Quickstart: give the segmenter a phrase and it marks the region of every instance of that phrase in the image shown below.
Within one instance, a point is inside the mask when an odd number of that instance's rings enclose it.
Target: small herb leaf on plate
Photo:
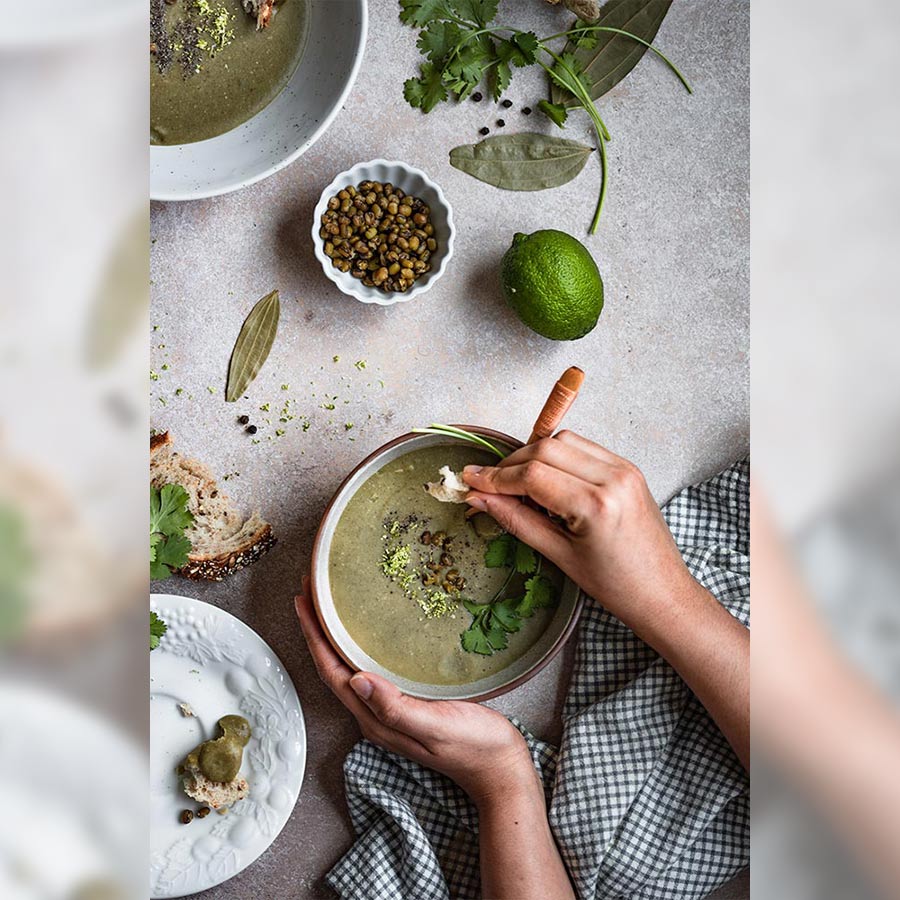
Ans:
[[[227,402],[235,402],[243,395],[249,385],[257,376],[268,356],[275,339],[280,315],[279,292],[275,290],[263,297],[257,302],[244,322],[234,347],[230,361],[225,398]]]
[[[628,75],[649,48],[630,37],[610,32],[594,31],[595,40],[590,40],[587,31],[576,30],[576,38],[567,45],[566,50],[573,51],[581,70],[591,79],[590,96],[595,100],[601,97]],[[601,9],[600,17],[591,25],[620,29],[652,43],[673,0],[609,0]],[[571,107],[580,105],[579,100],[552,78],[550,96],[553,103]],[[578,42],[590,46],[577,48]]]
[[[526,133],[492,136],[478,143],[456,147],[450,153],[450,162],[452,166],[483,182],[502,189],[517,191],[536,191],[560,186],[570,181],[581,172],[593,149],[575,141],[554,136],[526,132]]]
[[[160,640],[167,630],[167,625],[156,613],[151,611],[149,615],[150,634],[149,635],[149,647],[150,651],[155,649],[160,645]]]

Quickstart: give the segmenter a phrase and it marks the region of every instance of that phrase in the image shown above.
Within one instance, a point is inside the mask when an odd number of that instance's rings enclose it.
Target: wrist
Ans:
[[[686,640],[690,643],[691,635],[696,633],[702,619],[722,611],[718,601],[685,570],[685,578],[670,587],[665,597],[657,598],[651,612],[638,623],[631,626],[638,636],[666,658],[672,650],[684,645]]]
[[[500,808],[506,809],[532,803],[538,800],[543,807],[545,801],[543,786],[529,754],[526,751],[513,762],[491,767],[489,777],[466,788],[468,795],[481,814]]]

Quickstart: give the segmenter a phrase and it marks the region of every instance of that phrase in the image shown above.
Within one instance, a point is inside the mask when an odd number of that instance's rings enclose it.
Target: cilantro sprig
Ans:
[[[652,50],[677,76],[688,92],[693,92],[685,77],[671,61],[651,43],[625,30],[580,21],[569,30],[544,37],[494,22],[500,0],[400,0],[400,21],[420,30],[417,45],[424,59],[420,64],[418,77],[408,79],[404,85],[404,97],[410,105],[427,113],[452,97],[459,101],[466,99],[484,80],[496,102],[509,87],[515,69],[539,64],[553,82],[575,98],[591,119],[597,137],[601,169],[600,192],[589,232],[596,233],[607,193],[608,167],[606,145],[610,135],[591,96],[592,80],[576,54],[570,51],[557,52],[550,45],[555,41],[571,41],[577,48],[589,48],[596,45],[600,32],[612,33],[630,39]],[[564,127],[568,116],[568,107],[542,99],[537,107],[559,127]]]
[[[188,495],[182,486],[175,484],[167,484],[159,488],[150,487],[150,576],[152,580],[162,580],[168,578],[174,570],[187,564],[191,543],[184,533],[195,519],[188,509]]]
[[[503,584],[489,603],[481,604],[463,599],[464,608],[472,615],[472,623],[461,635],[461,645],[465,651],[486,655],[508,648],[508,635],[519,631],[524,619],[530,618],[537,609],[553,606],[556,601],[554,585],[541,571],[543,559],[534,550],[508,533],[504,533],[489,543],[485,551],[484,564],[490,568],[508,568],[509,572]],[[524,583],[524,593],[518,596],[505,596],[516,574],[530,576]]]
[[[167,630],[167,625],[155,612],[151,611],[149,615],[150,632],[149,639],[149,648],[151,652],[158,647],[161,639]]]

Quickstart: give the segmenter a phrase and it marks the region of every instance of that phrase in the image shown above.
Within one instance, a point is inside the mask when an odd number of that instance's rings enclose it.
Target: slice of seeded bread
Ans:
[[[174,451],[169,432],[150,436],[150,485],[157,488],[170,483],[180,484],[189,494],[188,508],[194,516],[194,523],[184,532],[192,545],[187,564],[177,573],[192,579],[219,580],[253,563],[269,550],[276,541],[270,525],[255,511],[247,520],[236,509],[227,495],[221,491],[208,467],[196,460],[186,458]]]

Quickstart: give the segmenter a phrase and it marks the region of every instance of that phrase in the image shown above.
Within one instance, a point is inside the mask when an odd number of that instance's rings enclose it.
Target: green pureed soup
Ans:
[[[503,535],[494,522],[482,513],[469,523],[465,520],[466,504],[440,503],[425,492],[422,484],[439,480],[438,471],[444,464],[459,472],[468,464],[493,464],[497,459],[485,451],[460,444],[414,450],[388,463],[361,485],[344,509],[333,536],[329,561],[329,579],[336,612],[355,642],[380,664],[403,678],[435,685],[465,684],[499,672],[531,648],[542,635],[554,613],[554,608],[538,608],[520,622],[519,630],[506,634],[507,648],[484,655],[464,650],[460,636],[474,620],[461,601],[488,602],[508,583],[501,597],[522,597],[528,578],[504,566],[489,568],[484,560],[487,549]],[[558,597],[563,578],[558,570],[543,561],[542,572]]]
[[[256,17],[245,12],[240,0],[151,0],[150,71],[151,108],[150,112],[151,144],[172,145],[191,143],[215,137],[243,124],[269,104],[289,82],[301,58],[306,39],[309,14],[306,0],[284,0],[276,6],[269,25],[258,31]]]

